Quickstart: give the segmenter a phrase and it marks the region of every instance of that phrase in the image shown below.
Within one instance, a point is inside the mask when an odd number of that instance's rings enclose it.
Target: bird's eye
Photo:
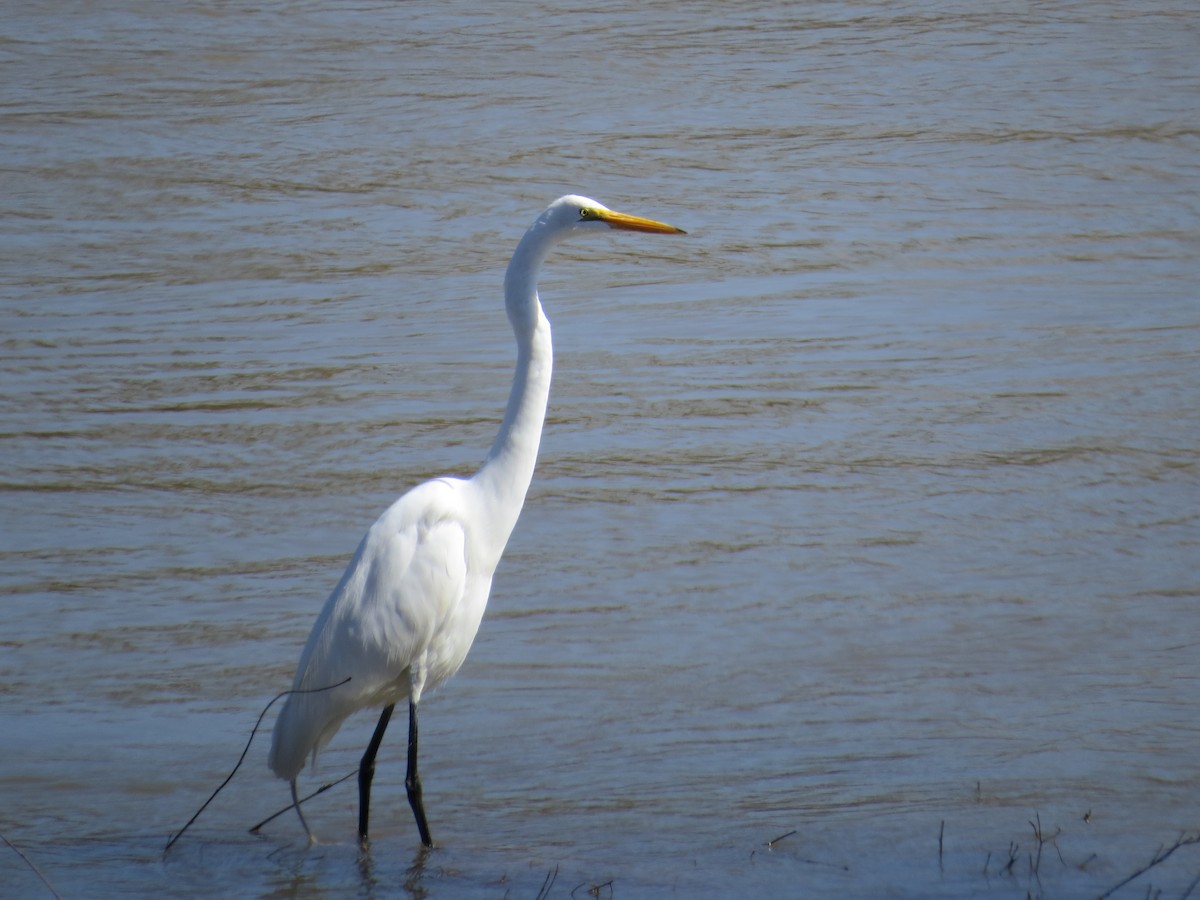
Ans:
[[[597,218],[595,211],[589,208],[580,208],[580,219],[585,221]]]

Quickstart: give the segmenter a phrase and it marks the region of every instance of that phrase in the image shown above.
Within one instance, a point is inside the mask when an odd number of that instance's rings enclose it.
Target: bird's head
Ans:
[[[617,212],[592,199],[577,195],[567,195],[556,200],[541,213],[522,239],[509,264],[505,277],[506,305],[510,319],[518,332],[533,326],[536,320],[534,312],[540,313],[536,289],[538,271],[550,249],[560,241],[578,232],[609,229],[661,234],[684,234],[683,229],[650,219]]]
[[[684,230],[661,222],[612,210],[595,200],[580,195],[568,195],[558,199],[548,207],[543,216],[545,223],[555,230],[565,233],[581,230],[595,230],[603,228],[661,234],[686,234]]]

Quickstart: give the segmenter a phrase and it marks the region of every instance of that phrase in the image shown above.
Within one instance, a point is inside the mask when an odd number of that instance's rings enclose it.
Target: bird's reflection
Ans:
[[[374,898],[378,890],[381,896],[395,896],[396,886],[395,882],[385,879],[381,885],[372,855],[370,841],[361,842],[357,862],[363,897]],[[405,871],[403,880],[401,885],[407,896],[419,900],[424,900],[428,895],[428,890],[424,884],[427,863],[434,849],[420,844],[413,857],[412,863]]]

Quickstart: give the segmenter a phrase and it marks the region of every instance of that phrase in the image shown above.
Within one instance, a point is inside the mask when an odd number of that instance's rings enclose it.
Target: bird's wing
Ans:
[[[443,479],[416,487],[390,507],[369,530],[317,620],[301,658],[293,690],[320,692],[290,694],[276,724],[271,757],[272,768],[282,777],[295,777],[310,754],[314,754],[334,735],[346,717],[360,708],[391,704],[409,695],[409,667],[421,665],[431,642],[436,640],[463,596],[467,582],[466,531],[458,504],[458,481]]]
[[[442,503],[431,504],[418,516],[401,516],[401,521],[393,524],[386,517],[377,525],[379,546],[368,554],[371,560],[358,608],[347,615],[357,639],[353,646],[364,660],[375,660],[385,678],[394,678],[418,662],[431,644],[439,639],[447,623],[463,599],[468,574],[466,529],[457,511]]]

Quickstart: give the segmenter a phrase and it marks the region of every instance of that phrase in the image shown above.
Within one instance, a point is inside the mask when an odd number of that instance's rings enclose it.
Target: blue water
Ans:
[[[1186,3],[1018,4],[608,4],[189,5],[128,2],[60,9],[17,3],[0,24],[0,446],[6,466],[0,486],[0,832],[28,857],[0,847],[0,894],[22,897],[62,896],[535,896],[550,879],[549,896],[1098,896],[1196,829],[1200,373],[1197,24]],[[288,685],[308,629],[365,528],[404,489],[431,475],[471,473],[489,447],[506,398],[514,351],[499,292],[507,255],[540,208],[567,190],[687,228],[686,240],[617,235],[562,246],[541,282],[558,355],[541,461],[465,668],[422,706],[422,773],[436,849],[422,854],[402,790],[404,743],[398,729],[381,750],[369,855],[354,842],[356,794],[343,784],[305,807],[322,842],[309,851],[293,815],[245,833],[288,801],[258,738],[238,776],[164,859],[162,848],[230,771],[263,704]],[[1184,896],[1200,873],[1200,846],[1183,846],[1115,896]],[[349,721],[303,786],[313,789],[354,769],[375,716]]]

